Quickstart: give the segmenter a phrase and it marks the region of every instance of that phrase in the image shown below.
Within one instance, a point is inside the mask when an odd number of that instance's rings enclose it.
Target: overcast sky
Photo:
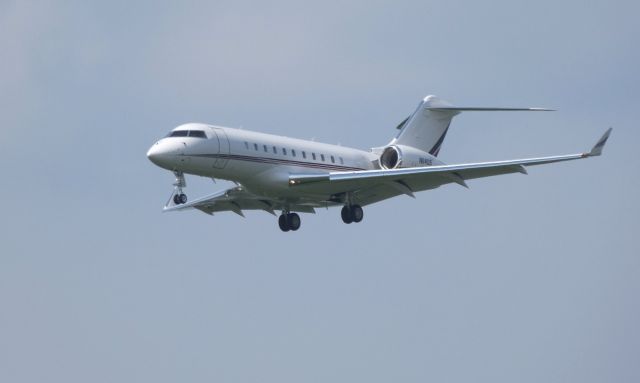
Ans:
[[[636,382],[640,380],[640,244],[640,177],[638,109],[640,98],[639,6],[633,1],[427,1],[217,2],[39,1],[0,1],[0,109],[2,177],[0,227],[0,382],[426,382]],[[164,214],[160,210],[171,192],[172,175],[150,163],[144,155],[150,145],[180,123],[198,121],[364,148],[386,144],[395,133],[394,128],[429,93],[463,106],[535,106],[559,109],[553,113],[466,113],[456,117],[439,156],[448,163],[571,153],[588,150],[609,126],[615,128],[602,158],[531,168],[528,176],[517,174],[469,182],[470,191],[455,185],[366,207],[362,224],[344,226],[336,209],[303,215],[299,232],[282,234],[273,215],[248,211],[246,220],[230,212],[211,217],[196,211]],[[228,186],[189,176],[187,192],[192,199]]]

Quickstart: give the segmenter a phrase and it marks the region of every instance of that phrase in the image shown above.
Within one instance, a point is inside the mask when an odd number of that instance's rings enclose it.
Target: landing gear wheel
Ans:
[[[187,198],[186,194],[180,193],[179,194],[175,194],[173,198],[173,202],[177,205],[183,204],[187,202]]]
[[[287,215],[287,220],[289,225],[289,229],[293,231],[295,231],[299,229],[301,224],[300,216],[296,213],[291,213]]]
[[[278,223],[280,228],[283,232],[294,231],[298,230],[301,225],[301,219],[297,213],[284,213],[279,216]]]
[[[363,210],[361,206],[357,205],[344,205],[341,211],[341,217],[344,223],[349,224],[353,222],[357,223],[362,221],[363,217]]]
[[[349,224],[353,222],[353,220],[351,210],[349,207],[350,206],[344,205],[341,211],[341,217],[342,219],[345,224]]]
[[[288,220],[288,216],[287,214],[283,214],[279,216],[278,222],[280,229],[284,232],[288,232],[290,229]]]
[[[353,222],[358,223],[362,221],[363,217],[363,210],[361,206],[357,205],[352,205],[351,208],[351,217],[353,220]]]

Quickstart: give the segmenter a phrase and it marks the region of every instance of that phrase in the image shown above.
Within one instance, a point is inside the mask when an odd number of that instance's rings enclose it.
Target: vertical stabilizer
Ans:
[[[424,98],[418,106],[415,112],[399,125],[400,132],[392,141],[389,145],[396,144],[410,146],[428,153],[434,156],[438,155],[452,119],[456,115],[461,112],[454,108],[448,102],[431,95]]]

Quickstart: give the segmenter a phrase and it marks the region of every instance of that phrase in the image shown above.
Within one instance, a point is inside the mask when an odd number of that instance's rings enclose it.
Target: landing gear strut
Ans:
[[[186,187],[186,183],[183,172],[179,172],[175,171],[174,174],[176,178],[173,184],[174,188],[173,202],[177,205],[184,204],[187,202],[187,196],[183,192],[182,187]]]
[[[341,213],[341,217],[344,223],[349,224],[353,222],[358,223],[362,221],[363,217],[363,208],[359,205],[355,204],[353,205],[346,205],[342,208]]]
[[[295,231],[300,228],[301,222],[299,215],[297,213],[293,213],[283,212],[279,217],[278,222],[280,229],[285,232],[290,231]]]

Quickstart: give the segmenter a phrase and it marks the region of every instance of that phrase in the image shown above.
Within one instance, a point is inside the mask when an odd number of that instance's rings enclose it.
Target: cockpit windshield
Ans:
[[[169,133],[166,137],[184,137],[188,136],[188,131],[186,130],[176,130],[178,131],[173,131]]]
[[[203,138],[207,138],[207,137],[204,131],[198,130],[189,130],[189,137],[196,137]]]
[[[204,138],[206,139],[207,137],[205,132],[201,130],[176,130],[171,132],[165,137],[191,137]]]

